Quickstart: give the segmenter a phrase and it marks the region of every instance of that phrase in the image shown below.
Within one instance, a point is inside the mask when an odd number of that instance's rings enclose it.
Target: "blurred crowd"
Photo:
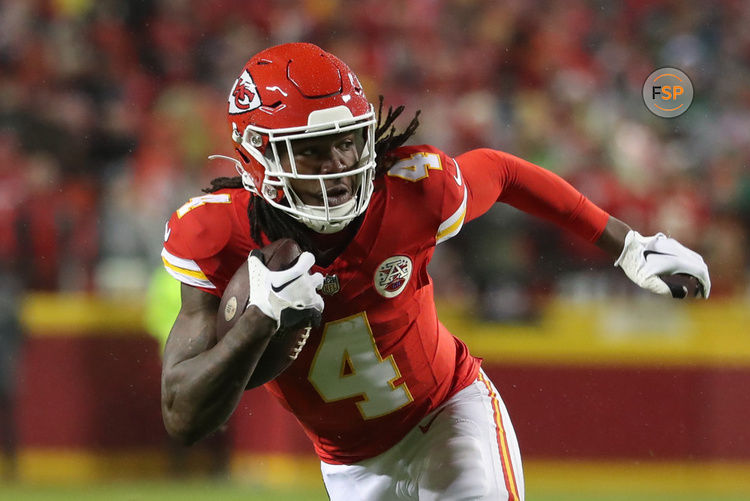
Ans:
[[[153,270],[158,267],[164,223],[171,212],[217,175],[233,175],[232,164],[205,159],[211,153],[230,154],[231,144],[224,116],[227,93],[247,57],[268,46],[289,41],[311,41],[341,57],[359,75],[372,102],[382,93],[390,105],[407,104],[407,114],[422,109],[422,123],[415,142],[432,143],[450,154],[485,146],[508,151],[561,174],[601,207],[646,233],[665,231],[704,254],[709,264],[716,296],[748,294],[750,211],[750,3],[740,0],[716,2],[655,1],[399,0],[54,0],[0,0],[0,254],[5,272],[17,272],[30,290],[143,291]],[[443,247],[431,267],[441,293],[475,301],[486,316],[503,319],[533,314],[538,298],[558,294],[594,297],[630,287],[619,275],[613,280],[610,260],[596,249],[513,210],[498,206]],[[692,80],[696,97],[686,114],[672,120],[655,117],[644,106],[641,95],[645,79],[653,70],[666,66],[681,68]]]

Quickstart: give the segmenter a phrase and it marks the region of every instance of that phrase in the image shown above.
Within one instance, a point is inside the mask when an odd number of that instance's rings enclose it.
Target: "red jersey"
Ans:
[[[352,241],[329,266],[312,268],[328,277],[323,292],[325,307],[320,327],[313,330],[297,360],[280,376],[264,386],[300,421],[322,461],[349,464],[380,454],[402,439],[422,418],[477,377],[480,360],[470,355],[466,346],[438,321],[427,266],[437,244],[457,234],[465,222],[487,211],[498,199],[558,223],[595,242],[609,217],[556,175],[508,154],[491,150],[475,150],[453,159],[431,146],[398,148],[394,165],[379,179],[364,218]],[[227,189],[192,199],[175,212],[168,223],[163,258],[167,270],[179,280],[220,296],[233,274],[251,250],[269,243],[251,240],[247,208],[251,194],[243,189]]]

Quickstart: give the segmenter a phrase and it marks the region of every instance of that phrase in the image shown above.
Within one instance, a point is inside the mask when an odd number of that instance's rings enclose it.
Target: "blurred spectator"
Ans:
[[[17,434],[16,403],[17,370],[20,360],[23,335],[19,319],[20,299],[22,290],[20,282],[13,272],[3,268],[0,272],[0,452],[1,456],[0,469],[3,478],[9,480],[15,480],[17,472],[17,448],[18,438]]]
[[[21,212],[26,200],[25,183],[22,171],[16,168],[19,159],[17,137],[10,132],[0,130],[0,236],[0,317],[0,473],[3,479],[14,480],[17,472],[17,432],[16,407],[17,368],[20,362],[23,334],[19,317],[21,295],[24,289],[27,278],[23,264],[27,249],[20,217]]]
[[[16,418],[16,396],[17,374],[23,336],[18,314],[19,310],[21,287],[11,272],[4,271],[0,273],[0,452],[3,460],[0,468],[3,478],[11,480],[15,479],[17,471],[17,444],[18,440]]]

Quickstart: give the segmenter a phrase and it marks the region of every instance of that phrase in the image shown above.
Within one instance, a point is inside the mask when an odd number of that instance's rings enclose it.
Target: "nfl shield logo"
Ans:
[[[334,274],[335,275],[327,275],[325,276],[323,284],[321,288],[321,292],[326,295],[333,295],[339,292],[340,288],[338,277]]]

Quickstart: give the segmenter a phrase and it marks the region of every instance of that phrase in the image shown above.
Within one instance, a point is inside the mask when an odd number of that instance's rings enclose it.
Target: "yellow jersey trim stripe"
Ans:
[[[200,279],[186,275],[174,269],[164,260],[165,268],[168,273],[179,281],[188,285],[209,289],[214,289],[216,288],[209,280],[205,279]]]
[[[201,269],[195,261],[178,257],[172,254],[163,247],[161,254],[163,261],[168,262],[173,268],[180,270],[184,270],[192,272],[199,272],[202,276],[202,278],[206,278]]]
[[[462,227],[465,218],[468,193],[466,186],[464,184],[464,191],[462,203],[456,211],[445,221],[439,226],[436,238],[436,244],[441,243],[458,234]]]
[[[172,264],[164,258],[162,258],[164,264],[168,271],[173,271],[180,274],[197,279],[202,280],[207,280],[207,277],[201,272],[192,271],[177,267]]]
[[[180,281],[189,285],[198,287],[214,289],[215,287],[208,279],[206,275],[201,271],[199,266],[193,261],[177,257],[170,253],[165,249],[163,249],[161,255],[163,263],[167,271],[171,275]]]
[[[453,158],[453,162],[456,168],[456,175],[452,176],[458,186],[463,186],[464,189],[462,202],[457,210],[446,220],[440,224],[436,237],[436,244],[446,241],[459,233],[463,225],[465,219],[468,194],[467,186],[463,181],[460,169],[458,164]]]

